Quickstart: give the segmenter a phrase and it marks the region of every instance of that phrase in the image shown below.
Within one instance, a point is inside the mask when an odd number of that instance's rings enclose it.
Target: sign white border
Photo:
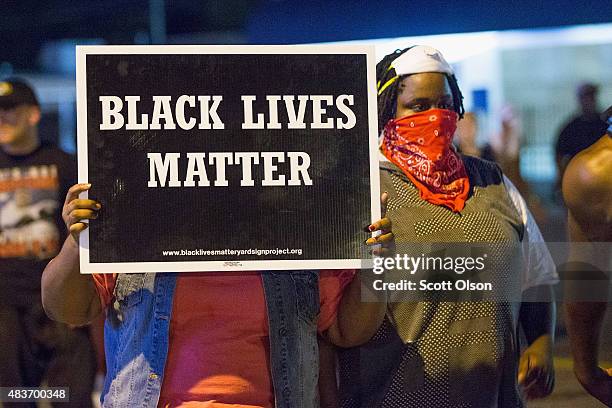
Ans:
[[[77,144],[78,160],[78,183],[88,183],[87,123],[86,55],[159,54],[362,54],[366,56],[368,97],[370,176],[371,188],[371,222],[380,219],[380,194],[376,79],[375,68],[376,60],[374,45],[154,45],[150,46],[127,45],[123,46],[76,46],[76,53]],[[372,267],[372,259],[298,260],[200,261],[116,263],[91,263],[89,255],[89,228],[80,234],[79,244],[80,248],[80,273],[186,272],[229,271],[278,270],[315,269],[356,269]],[[79,198],[88,198],[88,192],[83,192]]]

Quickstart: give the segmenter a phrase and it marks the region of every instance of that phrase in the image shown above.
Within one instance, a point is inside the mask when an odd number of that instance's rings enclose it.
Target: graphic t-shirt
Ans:
[[[65,237],[65,228],[61,219],[61,210],[67,189],[76,182],[76,165],[73,157],[58,149],[47,145],[42,145],[31,153],[21,156],[9,155],[0,149],[0,302],[11,305],[27,305],[40,296],[40,286],[41,274],[48,260],[57,254]]]

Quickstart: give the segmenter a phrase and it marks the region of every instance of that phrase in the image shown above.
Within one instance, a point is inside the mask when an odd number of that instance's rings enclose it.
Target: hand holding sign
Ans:
[[[373,232],[380,231],[380,235],[369,238],[365,241],[366,245],[372,246],[376,245],[380,245],[380,247],[373,249],[372,254],[379,256],[392,256],[395,249],[395,238],[392,229],[392,223],[390,219],[386,217],[387,204],[389,195],[386,191],[381,196],[381,214],[383,218],[366,227],[366,231]]]
[[[94,200],[78,198],[79,194],[88,190],[92,186],[89,184],[74,184],[68,191],[62,211],[62,217],[70,234],[78,244],[78,234],[85,230],[88,225],[82,220],[97,218],[101,205]]]

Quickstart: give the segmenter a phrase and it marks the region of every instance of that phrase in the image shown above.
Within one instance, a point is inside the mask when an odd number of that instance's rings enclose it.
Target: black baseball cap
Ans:
[[[0,81],[0,109],[11,109],[21,105],[32,105],[39,106],[38,100],[31,86],[23,80],[15,78],[11,78]]]

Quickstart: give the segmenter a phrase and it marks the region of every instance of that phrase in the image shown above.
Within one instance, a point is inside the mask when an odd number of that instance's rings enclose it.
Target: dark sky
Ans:
[[[359,1],[354,0],[164,0],[167,37],[189,33],[230,32],[240,33],[245,43],[272,44],[285,44],[462,32],[560,26],[578,24],[612,22],[612,8],[607,0],[591,0],[585,3],[572,0],[524,0],[502,1],[480,0],[448,1],[414,0],[410,1],[394,0]],[[102,38],[106,44],[132,44],[137,37],[146,41],[149,30],[149,4],[158,0],[2,0],[0,14],[0,63],[8,62],[17,70],[35,71],[40,68],[37,60],[41,46],[48,40]]]
[[[90,0],[86,1],[50,0],[2,0],[0,15],[0,62],[7,61],[18,69],[35,69],[39,49],[47,41],[67,38],[76,39],[102,38],[107,44],[133,44],[136,36],[149,33],[149,0]],[[165,14],[167,35],[221,31],[239,31],[243,29],[248,15],[258,1],[225,0],[221,1],[205,0],[201,1],[185,0],[166,1]]]

